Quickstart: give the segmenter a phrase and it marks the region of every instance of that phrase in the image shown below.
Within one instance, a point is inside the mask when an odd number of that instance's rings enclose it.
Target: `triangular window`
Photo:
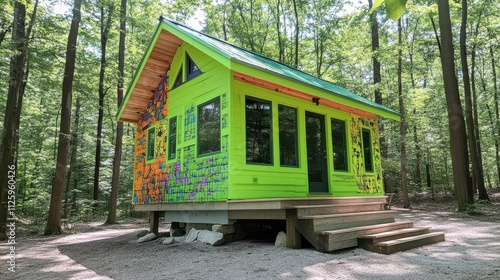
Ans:
[[[186,52],[186,57],[187,73],[187,80],[189,80],[197,76],[202,73],[201,71],[188,54]]]
[[[173,88],[175,88],[182,84],[183,80],[182,82],[182,78],[183,74],[182,76],[183,71],[182,67],[181,67],[177,76],[175,82],[173,86]]]

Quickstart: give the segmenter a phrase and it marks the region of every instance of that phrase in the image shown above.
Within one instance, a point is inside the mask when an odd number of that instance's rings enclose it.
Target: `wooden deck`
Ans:
[[[408,221],[395,222],[395,210],[387,210],[387,196],[382,196],[370,197],[322,197],[279,199],[238,200],[223,202],[201,203],[188,203],[149,205],[135,205],[136,211],[164,212],[166,222],[218,224],[232,224],[239,220],[286,220],[287,246],[291,248],[301,248],[302,236],[310,242],[318,251],[329,252],[341,249],[358,246],[371,251],[386,254],[409,249],[437,242],[444,241],[444,233],[440,232],[431,233],[428,228],[414,228],[413,223]]]

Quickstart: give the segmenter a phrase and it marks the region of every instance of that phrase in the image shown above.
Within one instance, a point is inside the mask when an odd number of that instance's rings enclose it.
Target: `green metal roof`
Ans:
[[[236,62],[258,69],[310,86],[314,87],[334,95],[346,98],[356,102],[385,112],[393,119],[399,119],[399,113],[375,102],[355,94],[347,90],[332,83],[283,64],[273,60],[264,56],[237,46],[222,40],[190,28],[182,24],[168,19],[160,18],[161,21],[190,37],[205,46],[220,54],[224,57]]]

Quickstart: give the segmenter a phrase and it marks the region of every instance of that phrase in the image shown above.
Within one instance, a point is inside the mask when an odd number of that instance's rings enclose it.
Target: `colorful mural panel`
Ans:
[[[378,127],[378,122],[375,120],[365,119],[351,114],[351,132],[353,151],[352,158],[353,156],[353,166],[359,193],[383,193],[382,171]],[[362,140],[361,131],[363,127],[370,129],[372,141],[373,155],[374,172],[368,173],[365,171],[362,146]]]
[[[227,199],[228,149],[228,136],[222,136],[221,143],[221,152],[201,158],[196,158],[196,145],[183,146],[178,142],[177,158],[168,162],[166,161],[168,129],[166,79],[164,78],[153,95],[146,109],[141,116],[136,128],[136,158],[134,176],[134,204],[150,204],[192,202],[218,201]],[[183,126],[185,142],[196,138],[196,113],[194,104],[186,107]],[[146,145],[147,139],[146,130],[152,126],[156,126],[155,145],[155,159],[150,164],[146,163]]]

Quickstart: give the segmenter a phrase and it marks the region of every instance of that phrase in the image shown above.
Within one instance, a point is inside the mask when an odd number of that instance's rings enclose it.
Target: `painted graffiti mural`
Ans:
[[[185,202],[199,202],[227,200],[228,151],[227,147],[228,143],[227,135],[221,136],[221,152],[213,155],[196,158],[196,145],[183,146],[181,142],[177,144],[176,158],[167,162],[168,117],[167,106],[168,95],[166,78],[164,77],[159,85],[141,116],[136,128],[136,137],[134,183],[134,204],[151,204]],[[184,142],[195,139],[196,135],[196,108],[194,104],[187,106],[183,118],[182,130],[178,128],[176,133],[183,133]],[[154,160],[146,162],[147,131],[151,126],[155,126]]]
[[[351,134],[353,150],[353,155],[352,153],[354,171],[358,188],[358,192],[363,193],[383,193],[382,171],[381,162],[380,147],[377,121],[366,119],[353,115],[351,115]],[[373,153],[373,164],[374,172],[366,174],[364,165],[362,145],[362,140],[361,131],[363,127],[369,129],[371,133]]]

